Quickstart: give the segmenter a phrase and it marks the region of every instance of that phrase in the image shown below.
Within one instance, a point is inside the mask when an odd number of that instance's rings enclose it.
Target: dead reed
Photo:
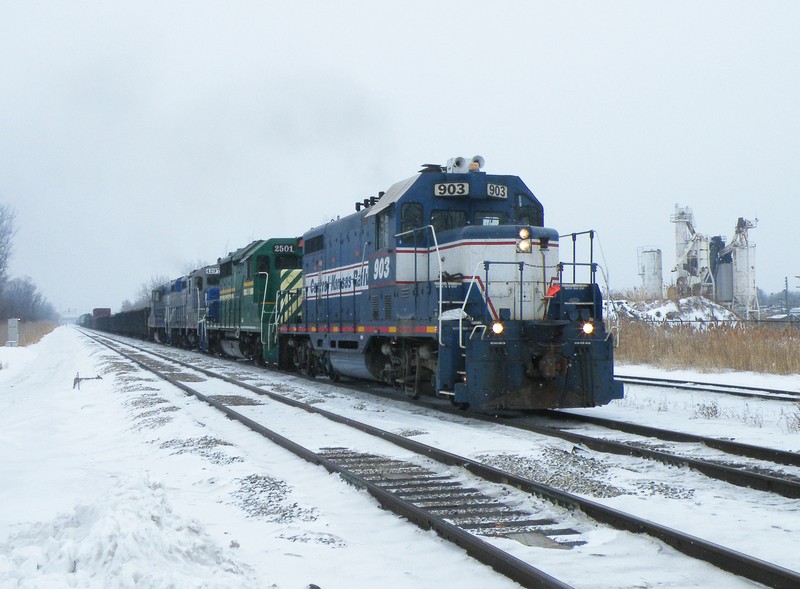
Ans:
[[[728,325],[706,326],[702,329],[690,326],[670,326],[625,320],[619,324],[619,345],[614,356],[618,362],[628,364],[647,364],[670,369],[692,369],[703,372],[722,370],[749,371],[772,374],[800,374],[800,330],[796,327],[779,327],[761,324],[743,324],[733,327]]]
[[[50,321],[37,321],[35,322],[20,322],[19,327],[19,346],[25,346],[32,345],[40,341],[46,335],[58,327],[58,323]],[[0,345],[4,345],[8,338],[8,325],[7,320],[0,320]]]

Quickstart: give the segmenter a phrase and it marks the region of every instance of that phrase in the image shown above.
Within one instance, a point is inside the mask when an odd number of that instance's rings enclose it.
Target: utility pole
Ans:
[[[789,312],[788,299],[788,276],[786,276],[785,279],[785,311],[788,319]]]
[[[787,310],[787,314],[789,315],[790,322],[791,322],[793,318],[791,314]],[[795,278],[799,280],[800,280],[800,275],[795,275]],[[796,288],[800,288],[800,287],[796,287]]]

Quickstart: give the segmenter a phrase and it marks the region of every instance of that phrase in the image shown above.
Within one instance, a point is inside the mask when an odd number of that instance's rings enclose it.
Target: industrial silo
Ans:
[[[716,288],[716,302],[723,304],[729,304],[733,302],[734,296],[733,273],[733,266],[731,261],[723,261],[716,264],[715,284]]]
[[[660,249],[652,247],[639,247],[637,251],[639,274],[642,278],[642,291],[645,296],[655,299],[663,298],[662,253]]]

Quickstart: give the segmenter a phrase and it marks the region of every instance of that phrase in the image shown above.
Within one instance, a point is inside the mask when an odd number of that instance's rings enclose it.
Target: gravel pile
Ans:
[[[218,465],[225,465],[244,461],[241,456],[232,455],[227,452],[219,450],[220,447],[233,447],[233,444],[220,439],[209,436],[204,436],[200,438],[176,439],[169,440],[161,443],[159,447],[165,449],[174,449],[173,454],[182,454],[191,453],[202,457],[212,463]]]
[[[600,480],[608,476],[608,466],[592,458],[554,448],[544,448],[540,459],[508,454],[478,456],[477,459],[486,464],[528,479],[569,492],[597,497],[613,497],[626,494],[626,491]]]
[[[292,489],[283,481],[267,476],[253,474],[235,481],[241,487],[232,495],[235,499],[234,504],[253,517],[276,523],[290,523],[297,520],[302,521],[314,521],[317,517],[316,511],[287,501],[287,497]]]
[[[208,398],[222,404],[229,406],[249,406],[264,405],[261,401],[238,395],[212,395]]]

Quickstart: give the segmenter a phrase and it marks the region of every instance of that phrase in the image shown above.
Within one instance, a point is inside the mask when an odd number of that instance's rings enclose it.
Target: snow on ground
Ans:
[[[107,354],[70,328],[60,328],[31,348],[0,348],[0,412],[3,421],[0,430],[0,588],[57,588],[260,588],[303,589],[314,583],[323,589],[371,587],[518,587],[449,544],[375,507],[366,521],[362,515],[374,501],[318,467],[307,464],[207,409],[207,419],[180,410],[184,404],[202,405],[153,380],[151,397],[171,399],[173,410],[152,409],[137,395],[136,407],[125,403],[132,397],[125,389],[127,363],[116,362],[101,380],[82,381],[80,391],[72,388],[76,371],[86,378],[108,368]],[[187,439],[197,442],[191,447],[181,445]]]
[[[693,296],[674,300],[639,301],[617,300],[609,300],[609,312],[625,318],[658,323],[667,321],[677,323],[686,322],[702,322],[711,323],[719,321],[737,321],[737,316],[726,308],[700,296]]]
[[[144,388],[128,363],[120,361],[70,328],[60,328],[31,348],[0,348],[0,448],[0,589],[73,587],[200,588],[244,587],[303,589],[314,583],[323,589],[371,587],[415,587],[503,588],[517,586],[435,536],[375,507],[374,501],[318,467],[306,464],[160,381],[149,380]],[[633,420],[645,415],[653,423],[790,449],[800,449],[800,434],[781,421],[780,410],[790,414],[795,404],[707,398],[696,393],[674,393],[626,385],[627,398],[588,412]],[[528,456],[532,462],[556,450],[539,448],[531,436],[506,432],[492,426],[464,427],[460,418],[445,428],[437,418],[418,411],[413,420],[388,405],[362,412],[361,420],[380,419],[390,429],[442,447],[451,442],[494,458]],[[778,521],[790,502],[746,489],[714,490],[719,535],[736,535],[739,525],[775,538],[784,530],[788,539],[797,535],[797,521]],[[677,493],[674,517],[703,527],[701,513],[709,500],[700,475],[631,462],[631,466],[603,467],[611,474],[599,482],[607,485],[652,485]],[[649,559],[643,556],[630,564],[629,582],[606,575],[587,584],[591,586],[647,586]],[[657,502],[627,493],[603,500],[619,507],[637,509],[657,520]],[[763,521],[742,523],[736,507],[765,501]],[[334,393],[324,399],[333,411],[347,407],[358,412],[363,402]],[[591,533],[600,547],[620,534],[601,526]],[[753,375],[745,379],[778,387],[791,380]],[[623,366],[619,373],[664,374],[645,367]],[[786,541],[780,559],[791,564],[795,545]],[[83,377],[102,376],[102,380],[84,380],[79,391],[72,386],[76,371]],[[696,579],[706,569],[686,563],[687,577]],[[717,403],[717,415],[696,409]],[[655,540],[649,548],[654,555],[664,550]],[[244,409],[269,412],[267,406]]]
[[[740,442],[800,452],[800,396],[797,402],[741,397],[705,392],[654,387],[644,387],[626,383],[624,399],[614,402],[601,410],[572,410],[620,420],[633,421],[640,419],[643,410],[647,410],[648,425],[676,429],[690,433],[730,439]],[[692,383],[711,383],[777,389],[789,391],[800,391],[800,382],[797,375],[770,375],[742,372],[697,373],[685,370],[667,370],[635,365],[617,365],[614,372],[620,375],[677,379]]]

